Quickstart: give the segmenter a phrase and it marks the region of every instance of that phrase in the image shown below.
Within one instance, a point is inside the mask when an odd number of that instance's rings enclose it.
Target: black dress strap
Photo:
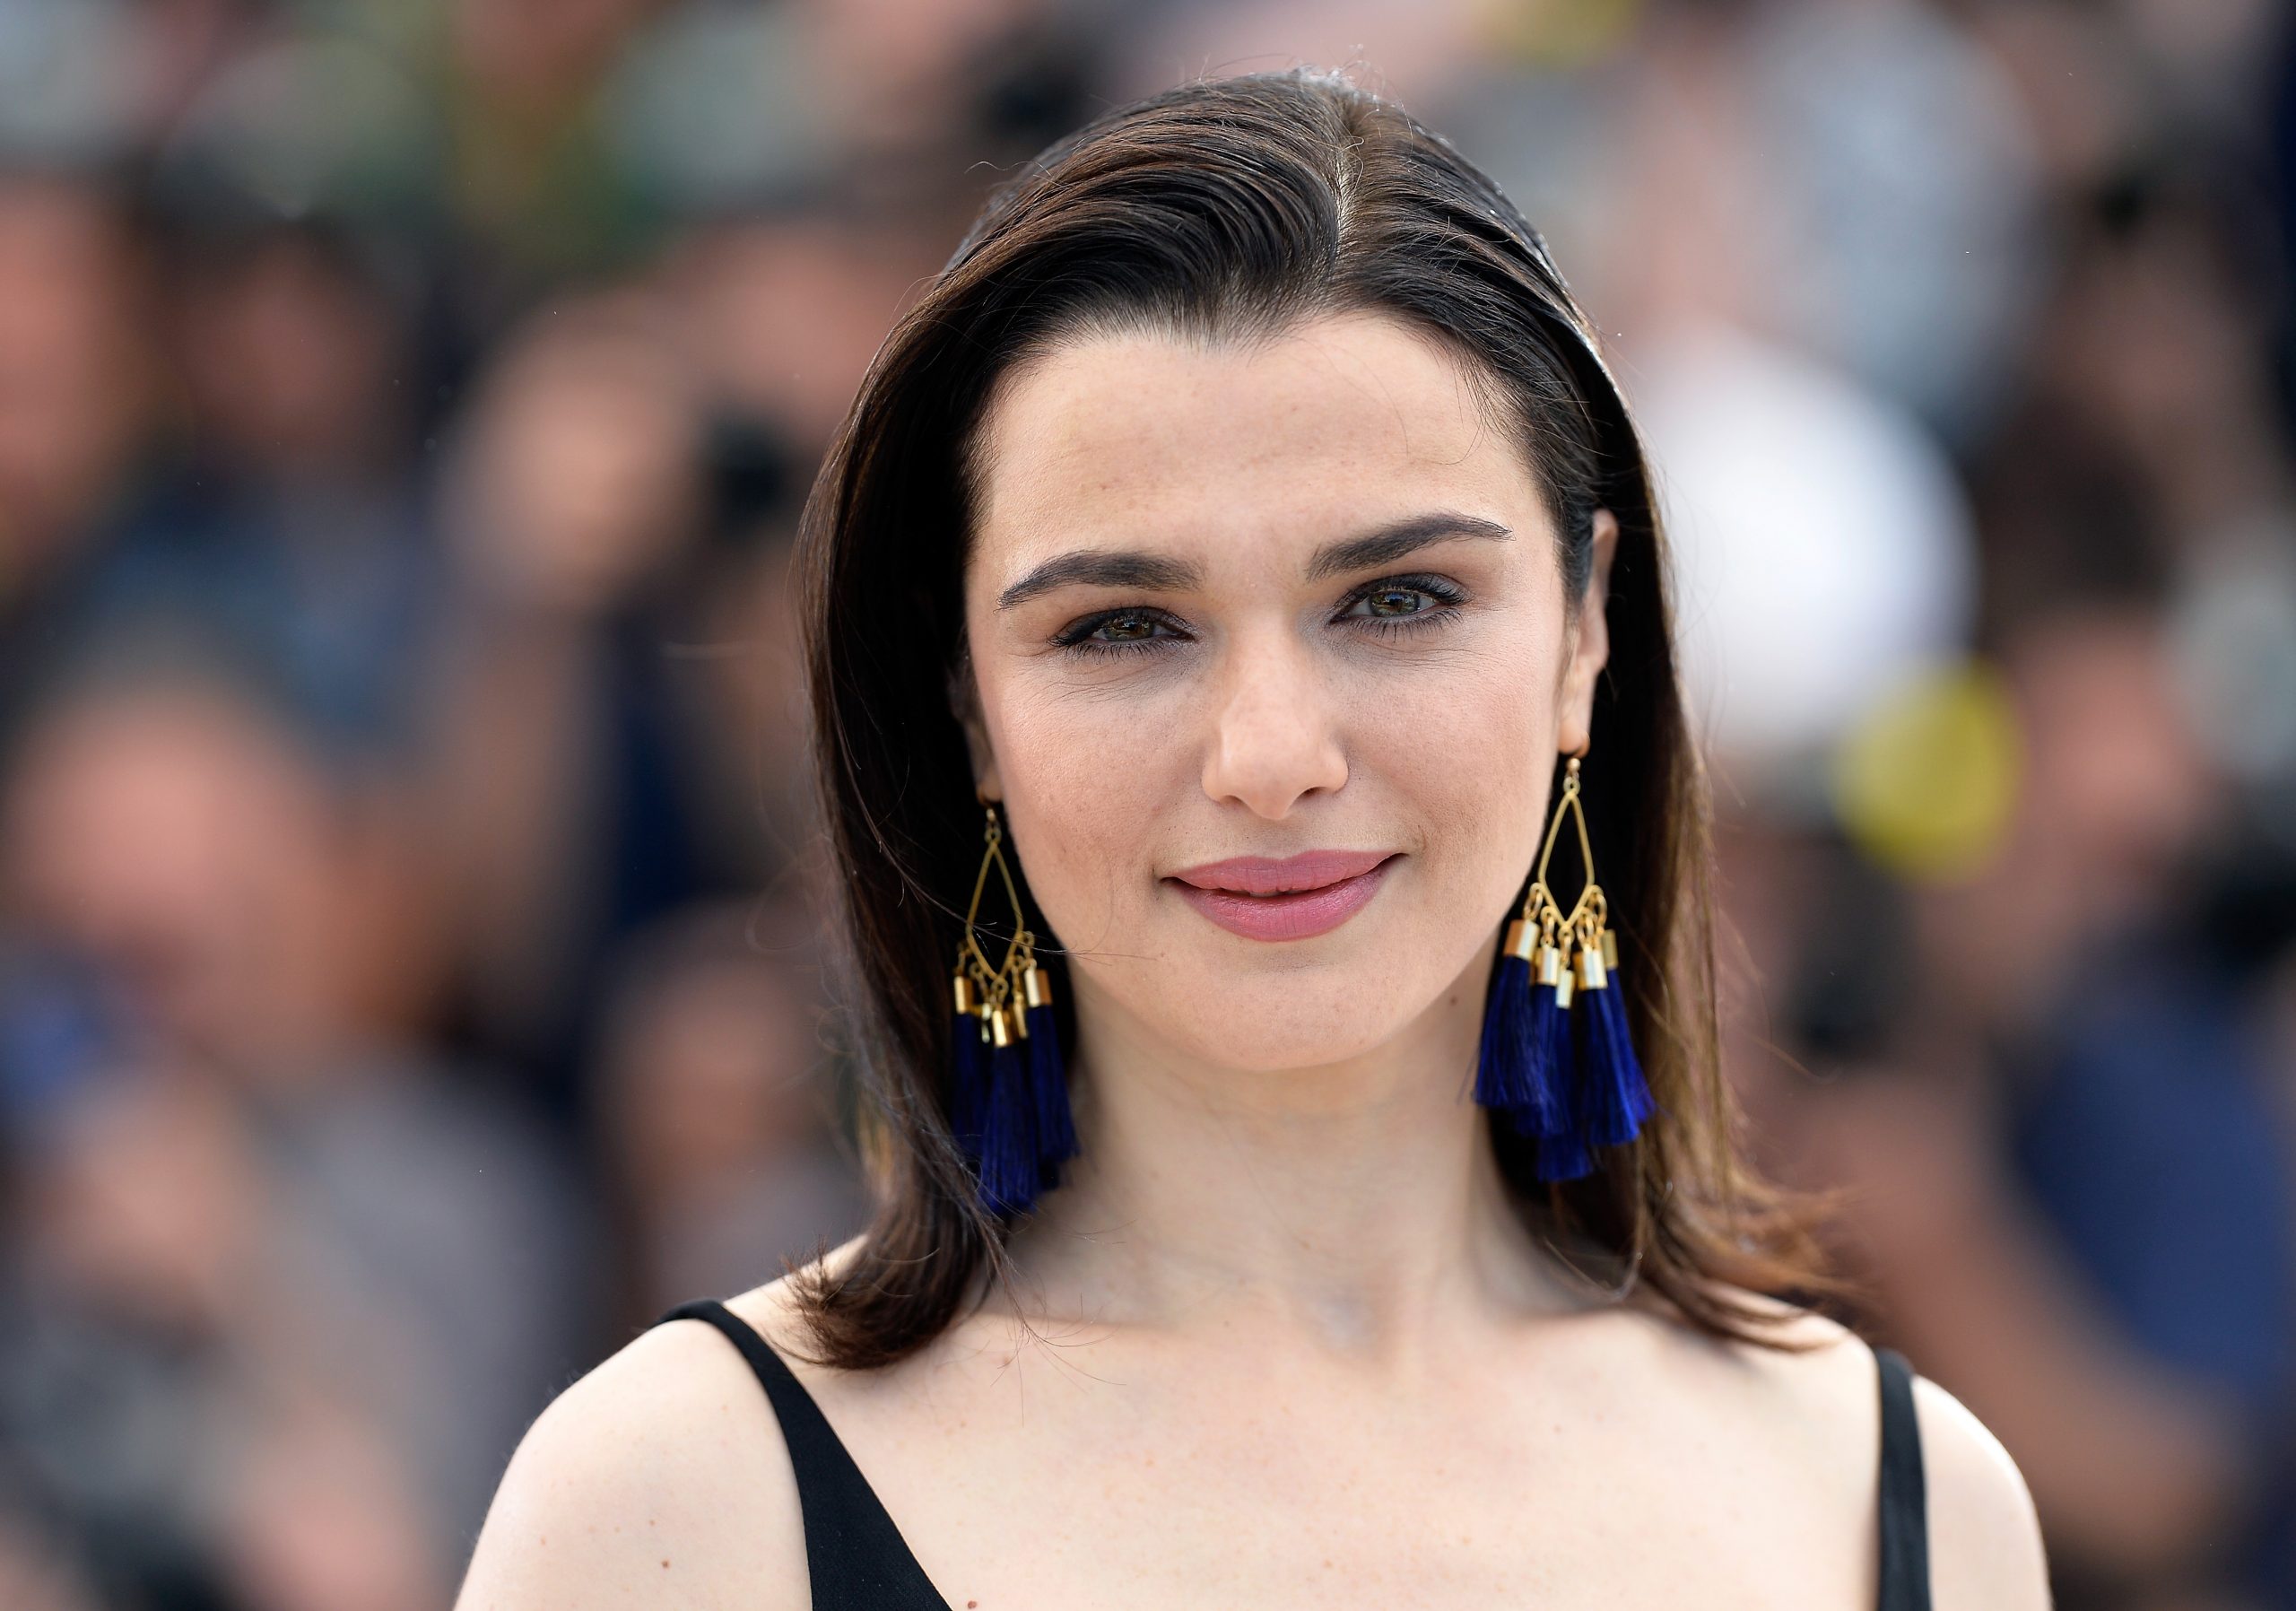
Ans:
[[[735,1345],[755,1373],[777,1416],[790,1457],[801,1505],[813,1611],[950,1611],[817,1404],[776,1351],[718,1299],[700,1299],[679,1304],[654,1323],[692,1318],[711,1324]],[[1875,1345],[1881,1409],[1879,1492],[1880,1554],[1879,1611],[1932,1611],[1924,1472],[1909,1363],[1895,1349]]]
[[[1879,1611],[1932,1611],[1926,1510],[1926,1487],[1918,1425],[1912,1392],[1913,1371],[1904,1355],[1892,1348],[1876,1345],[1881,1410],[1879,1506],[1881,1559]]]
[[[761,1383],[777,1415],[791,1460],[801,1504],[813,1611],[950,1611],[814,1400],[780,1356],[754,1329],[715,1298],[682,1302],[658,1318],[656,1326],[680,1319],[701,1319],[716,1328],[738,1348]]]

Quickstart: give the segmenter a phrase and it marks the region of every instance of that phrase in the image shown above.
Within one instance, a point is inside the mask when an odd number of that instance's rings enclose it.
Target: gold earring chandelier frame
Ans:
[[[1037,965],[1034,955],[1035,936],[1026,923],[1017,884],[1003,850],[1004,833],[996,805],[987,802],[984,855],[966,916],[964,932],[952,975],[952,1001],[957,1013],[972,1014],[978,1020],[980,1040],[997,1049],[1028,1038],[1028,1009],[1051,1005],[1050,977]],[[1014,930],[1001,959],[993,962],[979,942],[977,926],[992,868],[997,873],[1011,906]]]
[[[1578,756],[1571,756],[1534,878],[1519,915],[1509,925],[1504,950],[1531,964],[1534,983],[1554,987],[1557,1006],[1568,1008],[1576,991],[1606,988],[1617,962],[1616,938],[1607,924],[1607,900],[1596,878],[1591,846],[1580,796]],[[1556,901],[1547,882],[1548,865],[1566,810],[1575,818],[1586,882],[1572,907],[1566,913]]]

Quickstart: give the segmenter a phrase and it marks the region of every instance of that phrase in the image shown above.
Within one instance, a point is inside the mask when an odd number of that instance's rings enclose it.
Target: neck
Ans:
[[[1187,1055],[1119,1008],[1080,988],[1075,1117],[1083,1152],[1013,1247],[1025,1288],[1050,1313],[1097,1323],[1171,1328],[1277,1328],[1335,1351],[1389,1354],[1412,1348],[1417,1337],[1476,1319],[1586,1309],[1588,1289],[1523,1224],[1492,1153],[1489,1114],[1473,1098],[1487,956],[1391,1040],[1340,1062],[1271,1070],[1237,1068]]]

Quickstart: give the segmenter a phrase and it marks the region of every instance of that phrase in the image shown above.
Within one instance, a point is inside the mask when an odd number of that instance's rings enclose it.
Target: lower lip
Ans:
[[[1262,897],[1207,889],[1171,880],[1181,897],[1213,923],[1246,938],[1273,942],[1307,939],[1334,930],[1361,909],[1374,896],[1395,858],[1391,857],[1363,874],[1314,889]]]

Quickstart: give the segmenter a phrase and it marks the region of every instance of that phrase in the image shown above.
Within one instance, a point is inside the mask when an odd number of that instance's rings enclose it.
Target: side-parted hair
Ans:
[[[994,384],[1018,362],[1086,334],[1147,330],[1211,341],[1264,341],[1319,315],[1372,309],[1403,319],[1457,354],[1537,474],[1558,539],[1557,561],[1574,619],[1591,572],[1594,513],[1608,507],[1620,525],[1607,592],[1608,664],[1596,689],[1583,806],[1621,950],[1631,1031],[1662,1111],[1631,1145],[1598,1151],[1596,1172],[1571,1182],[1538,1182],[1530,1142],[1491,1126],[1499,1163],[1527,1223],[1614,1258],[1702,1330],[1779,1347],[1770,1310],[1728,1289],[1805,1297],[1849,1289],[1824,1267],[1813,1205],[1755,1177],[1736,1159],[1734,1104],[1719,1069],[1708,787],[1678,684],[1663,539],[1641,443],[1596,339],[1536,232],[1491,179],[1396,104],[1327,70],[1300,68],[1193,83],[1108,113],[1047,150],[999,188],[956,252],[877,353],[804,509],[796,556],[818,772],[846,981],[846,1038],[859,1074],[861,1151],[881,1205],[858,1254],[835,1273],[810,1265],[792,1283],[820,1362],[850,1369],[888,1364],[928,1344],[1008,1269],[1004,1223],[983,1208],[949,1122],[949,974],[980,851],[981,812],[950,688],[964,667],[963,575],[980,491],[979,429]],[[1058,990],[1064,1035],[1073,1041],[1072,991]]]

